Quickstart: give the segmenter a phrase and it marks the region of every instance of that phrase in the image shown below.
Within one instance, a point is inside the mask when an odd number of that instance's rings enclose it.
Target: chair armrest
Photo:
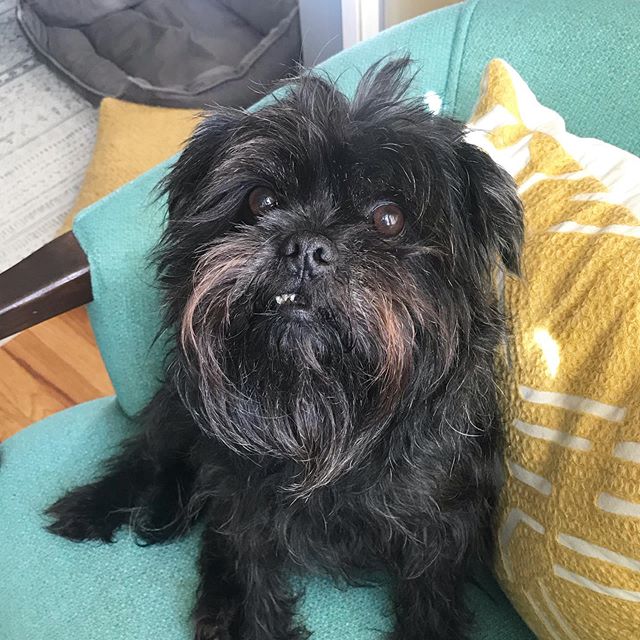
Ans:
[[[89,302],[93,299],[91,286],[89,265],[86,255],[72,232],[68,232],[49,243],[0,275],[0,339],[14,334],[64,312]]]

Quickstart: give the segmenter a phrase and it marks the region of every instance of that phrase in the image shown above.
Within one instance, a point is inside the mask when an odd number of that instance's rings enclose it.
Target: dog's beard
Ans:
[[[320,77],[301,78],[278,99],[254,113],[222,108],[201,124],[162,186],[168,200],[169,221],[156,255],[166,301],[166,328],[179,331],[177,349],[168,367],[169,382],[202,430],[233,450],[269,467],[275,458],[298,492],[307,492],[340,478],[347,470],[369,464],[371,483],[401,458],[408,463],[436,430],[466,431],[491,420],[493,394],[483,382],[492,378],[490,360],[504,325],[492,294],[491,273],[499,264],[516,273],[522,233],[521,207],[508,177],[482,151],[464,142],[464,126],[425,112],[422,100],[407,97],[406,61],[374,68],[361,82],[352,102]],[[277,297],[296,292],[309,307],[296,314],[277,307]],[[398,209],[400,228],[375,217],[380,206]],[[261,205],[257,190],[272,194]]]
[[[212,245],[199,261],[181,321],[181,349],[188,361],[185,383],[181,387],[186,406],[191,408],[202,429],[212,434],[237,453],[270,457],[296,462],[301,470],[290,489],[301,495],[332,482],[350,468],[365,461],[391,422],[420,357],[422,381],[441,379],[450,365],[455,346],[455,330],[442,310],[430,305],[409,270],[400,270],[397,261],[390,259],[387,265],[368,265],[366,255],[345,272],[299,288],[307,306],[293,315],[278,306],[275,296],[287,292],[290,282],[277,282],[273,253],[256,229],[239,230]],[[425,378],[424,354],[431,355]]]

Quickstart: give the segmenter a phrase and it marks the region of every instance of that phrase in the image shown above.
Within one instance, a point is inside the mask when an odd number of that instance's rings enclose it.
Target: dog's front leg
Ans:
[[[53,519],[47,528],[51,532],[75,541],[94,539],[110,542],[119,526],[128,524],[141,540],[147,543],[162,542],[178,535],[188,529],[191,519],[184,509],[184,503],[188,501],[192,479],[192,473],[184,462],[168,450],[155,457],[151,458],[148,441],[143,435],[127,442],[118,455],[109,461],[106,473],[93,482],[72,489],[47,509],[46,514]]]
[[[47,509],[46,513],[52,520],[47,529],[53,533],[77,541],[92,539],[112,541],[116,530],[123,525],[129,525],[138,538],[149,544],[163,542],[186,532],[196,516],[188,507],[195,477],[189,458],[195,431],[193,424],[173,392],[165,388],[158,393],[141,418],[143,428],[137,436],[123,443],[119,452],[106,463],[104,473],[94,481],[70,490]]]
[[[389,640],[463,640],[467,637],[465,633],[470,617],[463,600],[464,570],[449,560],[437,560],[419,575],[399,576],[396,589],[396,628]]]
[[[219,533],[210,525],[204,533],[200,561],[201,580],[194,615],[196,629],[195,640],[301,640],[308,637],[306,630],[296,625],[294,618],[296,598],[291,591],[281,560],[267,542],[245,535],[234,538]]]

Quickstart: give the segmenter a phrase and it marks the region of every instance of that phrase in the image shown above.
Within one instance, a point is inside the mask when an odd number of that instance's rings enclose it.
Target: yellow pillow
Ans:
[[[150,106],[127,102],[107,97],[100,104],[97,138],[92,158],[79,194],[60,232],[69,231],[76,213],[178,152],[195,128],[200,111]]]
[[[514,334],[505,457],[505,480],[495,526],[496,548],[495,571],[515,607],[539,637],[545,640],[639,640],[640,628],[640,159],[603,141],[580,138],[567,133],[561,116],[540,104],[523,80],[505,61],[492,60],[485,71],[482,94],[470,123],[470,140],[485,149],[514,176],[525,206],[526,230],[522,280],[506,282],[505,300],[513,318]]]

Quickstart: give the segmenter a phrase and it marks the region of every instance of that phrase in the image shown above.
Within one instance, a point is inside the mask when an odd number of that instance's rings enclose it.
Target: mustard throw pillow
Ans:
[[[71,229],[74,217],[80,211],[178,152],[190,136],[198,122],[200,111],[194,110],[151,106],[128,102],[106,96],[100,103],[98,131],[93,155],[77,198],[60,232],[63,233]]]
[[[640,159],[603,141],[580,138],[567,133],[562,117],[539,103],[523,80],[505,61],[492,60],[485,71],[481,96],[470,124],[470,140],[485,149],[514,176],[525,206],[526,230],[522,280],[506,282],[505,301],[513,317],[514,343],[512,347],[505,458],[505,481],[495,525],[496,543],[495,572],[515,607],[538,636],[545,640],[639,640],[640,628]]]

